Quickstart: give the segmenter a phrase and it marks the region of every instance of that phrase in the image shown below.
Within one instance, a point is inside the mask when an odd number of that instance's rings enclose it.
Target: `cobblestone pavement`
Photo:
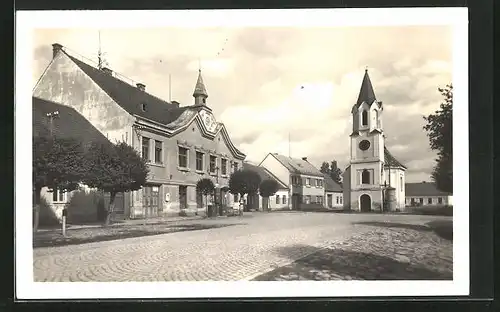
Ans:
[[[189,232],[183,232],[87,244],[58,247],[38,248],[34,250],[34,281],[62,281],[214,281],[248,280],[316,252],[321,248],[349,242],[354,247],[358,242],[348,238],[358,235],[368,238],[365,234],[374,231],[374,227],[361,222],[395,222],[422,225],[432,220],[447,219],[443,217],[361,214],[315,213],[259,213],[250,218],[234,218],[190,221],[198,223],[237,223],[233,226]],[[380,248],[386,248],[380,243]]]
[[[442,236],[440,232],[432,230],[433,224],[429,227],[418,225],[410,225],[398,223],[383,224],[379,223],[372,224],[373,230],[362,233],[358,233],[339,243],[330,245],[320,249],[311,248],[311,254],[303,258],[259,276],[255,280],[264,281],[319,280],[453,280],[452,239],[446,235]],[[291,250],[302,246],[288,246],[278,251],[286,256]],[[451,227],[451,222],[443,226]]]

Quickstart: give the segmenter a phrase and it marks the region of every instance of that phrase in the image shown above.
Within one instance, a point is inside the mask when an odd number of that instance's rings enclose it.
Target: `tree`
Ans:
[[[42,188],[47,187],[51,191],[69,192],[78,188],[87,171],[87,164],[83,144],[75,138],[39,137],[35,137],[33,144],[33,185],[35,206],[34,227],[34,231],[37,232],[39,221],[39,214]]]
[[[323,162],[321,166],[320,171],[321,172],[325,174],[330,174],[330,166],[328,162]]]
[[[279,186],[277,182],[273,180],[268,179],[261,182],[259,188],[259,192],[262,197],[268,199],[265,201],[267,206],[269,201],[269,197],[274,195],[278,190]],[[263,211],[269,209],[269,207],[263,207]]]
[[[240,170],[232,173],[229,180],[229,187],[230,193],[235,194],[239,194],[242,198],[246,194],[252,195],[258,192],[261,179],[258,173],[254,171],[245,169],[244,170]]]
[[[208,195],[213,193],[215,189],[215,186],[212,180],[208,178],[203,178],[198,181],[196,185],[196,191],[204,195],[205,195],[206,202],[208,203]],[[208,206],[207,204],[206,210],[206,214],[208,217]]]
[[[333,180],[338,183],[341,183],[342,179],[342,171],[339,167],[338,169],[337,161],[333,160],[330,165],[330,175]]]
[[[328,175],[335,181],[340,184],[342,180],[342,171],[339,167],[338,169],[337,161],[333,160],[330,164],[327,162],[323,162],[320,169],[321,172]]]
[[[440,109],[429,115],[423,117],[427,124],[422,128],[427,131],[427,134],[429,140],[431,149],[437,152],[436,164],[431,175],[432,179],[436,184],[437,188],[445,192],[453,192],[453,153],[452,130],[452,117],[453,95],[453,87],[451,83],[443,88],[438,88],[438,90],[444,98],[444,100],[440,105]]]
[[[135,149],[124,142],[114,144],[110,143],[106,144],[93,143],[87,153],[87,160],[92,165],[83,182],[90,187],[98,189],[110,193],[110,198],[105,225],[109,225],[111,221],[114,210],[115,198],[117,193],[133,191],[141,189],[146,183],[147,177],[149,170],[145,159],[143,159]]]

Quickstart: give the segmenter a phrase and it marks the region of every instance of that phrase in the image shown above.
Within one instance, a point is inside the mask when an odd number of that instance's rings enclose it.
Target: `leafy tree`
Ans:
[[[432,178],[438,188],[443,191],[448,192],[453,192],[453,153],[452,130],[452,117],[453,95],[453,87],[451,83],[443,88],[438,88],[439,91],[444,98],[444,100],[440,105],[440,109],[429,115],[423,117],[427,124],[422,128],[427,131],[427,134],[429,140],[431,149],[437,152],[436,164],[431,175]]]
[[[88,151],[87,156],[88,162],[93,164],[83,182],[90,187],[98,189],[110,193],[110,200],[105,224],[109,226],[114,211],[115,199],[117,193],[133,191],[138,190],[145,185],[149,169],[146,162],[135,149],[124,142],[120,142],[116,144],[102,144],[96,143],[92,144]]]
[[[215,186],[212,180],[208,178],[205,178],[201,179],[197,182],[196,187],[197,192],[201,193],[201,194],[205,195],[206,202],[208,202],[208,195],[213,193],[215,189]],[[208,204],[206,208],[207,210],[206,214],[208,217]]]
[[[330,166],[328,162],[323,162],[321,166],[320,171],[325,174],[329,174],[330,172]]]
[[[34,227],[35,232],[38,230],[41,195],[41,189],[47,187],[51,191],[59,190],[61,192],[69,192],[78,188],[79,184],[87,173],[87,165],[83,143],[73,138],[41,137],[35,137],[33,144],[33,185],[35,206]]]
[[[261,196],[267,199],[265,202],[268,204],[269,200],[268,200],[270,196],[272,196],[277,192],[279,187],[278,183],[274,180],[273,180],[268,179],[261,182],[259,188],[259,192]],[[264,211],[265,210],[269,209],[269,207],[263,207]]]
[[[337,161],[333,160],[330,165],[330,171],[329,173],[331,177],[335,182],[340,183],[341,183],[342,179],[342,171],[339,167],[338,169]]]
[[[339,183],[341,183],[342,179],[342,171],[339,167],[338,169],[337,161],[333,160],[330,164],[327,162],[323,162],[321,166],[320,171],[325,174],[327,174],[335,181]]]
[[[245,170],[240,170],[232,173],[229,180],[229,187],[230,193],[235,194],[239,194],[242,198],[246,194],[252,195],[258,192],[261,181],[259,174],[252,170],[244,169]]]

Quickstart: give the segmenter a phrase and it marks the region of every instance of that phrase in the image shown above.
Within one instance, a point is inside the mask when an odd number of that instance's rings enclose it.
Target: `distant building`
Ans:
[[[195,104],[182,106],[178,103],[165,101],[148,93],[144,84],[139,83],[134,86],[121,79],[109,68],[97,68],[68,53],[61,44],[53,44],[53,58],[35,87],[33,94],[37,98],[61,103],[75,109],[106,137],[113,142],[123,141],[132,146],[148,161],[150,170],[146,186],[139,190],[125,194],[127,204],[122,213],[125,218],[136,218],[151,216],[178,215],[181,210],[187,213],[195,213],[199,210],[204,211],[205,202],[204,195],[196,193],[196,182],[203,178],[211,178],[217,186],[216,202],[230,207],[235,198],[227,193],[229,174],[242,167],[245,155],[234,146],[224,125],[216,121],[211,109],[207,104],[208,95],[200,70],[193,95]]]
[[[275,195],[268,198],[264,198],[258,194],[251,196],[247,196],[247,203],[250,209],[260,210],[264,210],[264,207],[267,207],[271,210],[291,209],[288,185],[281,181],[265,168],[261,166],[254,165],[244,161],[243,168],[246,170],[250,170],[255,172],[260,175],[261,181],[268,180],[272,180],[276,181],[279,187]]]
[[[343,208],[343,192],[342,185],[331,178],[329,174],[324,174],[325,201],[325,208]]]
[[[293,210],[304,210],[322,207],[324,206],[324,198],[325,194],[324,183],[324,174],[307,161],[307,157],[300,159],[293,158],[274,153],[269,153],[259,165],[265,168],[274,176],[289,187],[289,196],[292,200],[291,202]]]
[[[357,102],[353,106],[351,111],[353,131],[350,136],[351,145],[350,154],[350,164],[343,174],[344,205],[346,209],[365,212],[374,211],[404,209],[405,205],[405,172],[407,168],[391,155],[385,144],[385,137],[382,120],[383,107],[382,102],[376,100],[375,94],[367,70],[365,72]]]
[[[451,193],[441,191],[437,188],[435,183],[427,182],[423,182],[419,183],[406,183],[406,198],[405,202],[407,206],[438,206],[453,205],[452,197],[453,198]]]

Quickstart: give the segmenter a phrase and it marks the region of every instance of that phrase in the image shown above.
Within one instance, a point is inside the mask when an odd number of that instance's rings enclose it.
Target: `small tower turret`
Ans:
[[[201,73],[201,69],[199,69],[199,73],[196,85],[194,91],[193,96],[195,99],[195,105],[206,105],[206,100],[208,96],[204,82]]]

